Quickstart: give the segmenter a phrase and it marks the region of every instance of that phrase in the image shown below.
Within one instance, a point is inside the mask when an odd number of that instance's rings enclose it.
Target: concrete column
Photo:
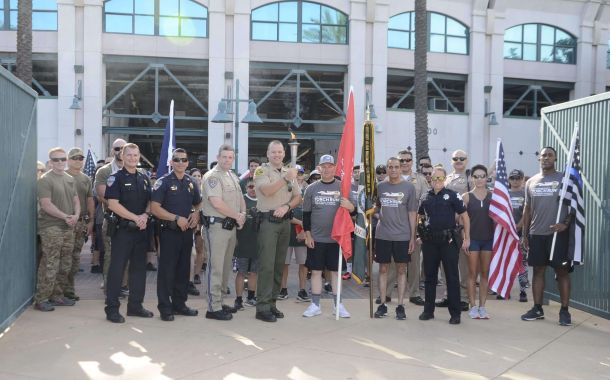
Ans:
[[[596,22],[594,36],[594,41],[596,41],[596,45],[594,46],[595,58],[594,93],[598,94],[606,91],[607,57],[608,42],[610,35],[607,26],[600,22]]]
[[[235,79],[239,79],[240,83],[239,89],[235,89],[233,94],[234,98],[237,90],[241,99],[249,99],[249,93],[250,38],[250,2],[236,1],[235,6],[233,29],[233,71]],[[238,172],[243,173],[248,168],[249,128],[248,124],[243,123],[239,123],[239,141],[235,141],[238,148]],[[238,105],[239,109],[239,122],[247,115],[248,102],[242,102]]]
[[[372,35],[367,37],[367,39],[372,39],[372,51],[371,74],[373,78],[372,91],[372,102],[375,107],[375,111],[377,119],[373,120],[376,124],[376,130],[379,132],[375,134],[375,155],[377,163],[382,163],[395,152],[388,152],[386,148],[387,144],[387,139],[391,137],[388,132],[390,127],[387,123],[386,98],[387,100],[387,80],[388,64],[387,31],[389,16],[389,7],[387,1],[378,1],[375,6],[375,11],[374,22],[372,26]],[[357,126],[356,134],[362,134]]]
[[[354,91],[355,123],[356,132],[355,135],[355,144],[356,148],[355,157],[355,163],[360,162],[361,156],[362,136],[361,130],[364,120],[364,111],[366,100],[364,79],[366,75],[365,66],[365,58],[366,50],[362,48],[363,41],[366,41],[366,2],[363,0],[351,0],[351,4],[349,30],[349,55],[348,76],[346,86],[346,96],[349,92],[350,85]],[[345,109],[347,109],[348,95],[345,98]]]
[[[58,56],[58,99],[57,104],[58,110],[57,114],[58,122],[57,145],[68,149],[75,145],[75,127],[76,113],[82,111],[78,110],[73,110],[69,108],[72,104],[73,98],[77,90],[74,70],[74,66],[76,62],[75,55],[76,44],[75,40],[76,32],[75,8],[73,0],[57,0],[58,16],[58,30],[57,34]]]
[[[211,26],[209,29],[209,96],[208,107],[209,111],[208,130],[208,156],[207,160],[208,164],[216,160],[218,149],[224,142],[225,125],[210,122],[217,111],[218,103],[225,95],[225,79],[224,79],[226,68],[226,29],[225,6],[223,0],[211,0],[209,6],[209,22]]]
[[[595,51],[593,45],[593,29],[592,25],[583,23],[580,28],[580,35],[577,44],[577,77],[574,89],[574,97],[576,99],[592,95],[594,91],[594,78],[593,76],[595,72]]]
[[[487,162],[489,164],[495,159],[497,138],[501,137],[501,133],[503,124],[503,109],[504,65],[504,30],[508,27],[505,22],[504,15],[493,11],[488,11],[488,28],[490,44],[490,48],[487,54],[489,58],[489,78],[487,84],[491,86],[491,92],[484,97],[488,100],[488,112],[495,112],[496,119],[499,125],[495,126],[489,126],[490,136],[488,145]],[[488,125],[487,118],[484,125]]]
[[[489,160],[489,127],[486,119],[484,116],[485,111],[484,108],[485,65],[487,48],[485,32],[486,28],[486,16],[484,12],[473,10],[472,23],[470,30],[470,46],[469,57],[470,75],[468,79],[467,92],[469,119],[467,146],[465,148],[469,155],[469,160],[472,165],[479,163],[483,163],[487,164]]]
[[[108,155],[104,150],[102,134],[102,110],[104,103],[104,68],[102,58],[102,16],[103,4],[102,0],[87,0],[84,2],[83,49],[83,57],[82,62],[84,70],[83,77],[82,105],[84,114],[83,121],[83,148],[86,150],[90,147],[100,160]]]

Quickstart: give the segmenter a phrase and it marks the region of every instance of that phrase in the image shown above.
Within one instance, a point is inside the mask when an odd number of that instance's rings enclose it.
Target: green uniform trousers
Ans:
[[[87,223],[81,218],[77,223],[74,230],[74,245],[72,253],[72,262],[70,271],[68,273],[68,282],[67,287],[63,290],[65,294],[75,293],[75,275],[79,272],[80,258],[81,253],[87,234]]]
[[[258,240],[258,263],[257,286],[256,293],[257,299],[256,312],[265,312],[270,311],[270,308],[275,305],[281,286],[281,282],[283,270],[290,238],[290,224],[288,220],[285,220],[280,223],[272,223],[267,220],[261,222]]]
[[[39,230],[41,241],[42,255],[40,264],[38,269],[36,294],[33,302],[37,303],[62,297],[68,281],[68,273],[71,267],[73,244],[74,246],[74,229],[67,227],[62,227],[54,226]]]
[[[204,237],[208,251],[208,259],[206,272],[208,311],[212,312],[222,310],[222,297],[223,293],[221,289],[223,280],[230,273],[225,273],[227,269],[231,272],[231,264],[236,242],[236,232],[235,228],[231,231],[222,228],[220,223],[214,223],[207,228],[203,228]]]

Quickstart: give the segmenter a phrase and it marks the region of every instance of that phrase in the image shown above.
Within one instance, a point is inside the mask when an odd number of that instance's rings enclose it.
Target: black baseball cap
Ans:
[[[524,172],[518,169],[515,169],[511,171],[509,175],[509,178],[513,177],[517,177],[522,178],[524,177]]]

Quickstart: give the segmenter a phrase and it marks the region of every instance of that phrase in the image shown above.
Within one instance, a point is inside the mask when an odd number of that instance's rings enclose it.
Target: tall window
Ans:
[[[251,40],[313,43],[336,44],[347,44],[348,38],[348,15],[330,7],[316,3],[303,1],[285,1],[265,5],[252,11],[251,20]]]
[[[110,33],[118,33],[148,35],[192,37],[208,37],[208,11],[206,7],[193,0],[164,0],[160,1],[150,0],[109,0],[104,2],[104,31]]]
[[[505,31],[504,42],[504,58],[508,59],[534,61],[572,64],[576,64],[576,37],[558,28],[552,26],[541,24],[525,24],[512,27]]]
[[[433,52],[463,54],[468,54],[469,50],[469,28],[460,22],[452,18],[439,13],[432,12],[428,12],[428,51]],[[388,32],[388,47],[393,48],[399,48],[413,50],[415,49],[415,12],[406,12],[391,17],[389,21]]]
[[[56,0],[32,0],[32,30],[41,31],[57,31],[57,5]],[[17,30],[17,18],[18,0],[0,0],[0,30]]]

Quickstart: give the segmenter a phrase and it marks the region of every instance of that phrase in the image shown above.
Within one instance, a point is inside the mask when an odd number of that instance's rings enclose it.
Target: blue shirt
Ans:
[[[129,173],[125,167],[108,177],[106,184],[105,199],[115,199],[129,211],[137,215],[145,214],[151,195],[150,178],[136,169],[136,173]]]
[[[434,231],[439,231],[453,228],[456,226],[455,215],[465,213],[466,209],[461,196],[455,191],[444,188],[436,194],[431,189],[427,194],[420,206],[418,212],[421,215],[427,215],[430,228]]]
[[[154,186],[151,200],[160,204],[162,208],[171,213],[183,217],[188,218],[193,206],[200,204],[202,199],[199,188],[193,178],[185,173],[181,180],[176,177],[175,172],[172,171],[158,179]]]

